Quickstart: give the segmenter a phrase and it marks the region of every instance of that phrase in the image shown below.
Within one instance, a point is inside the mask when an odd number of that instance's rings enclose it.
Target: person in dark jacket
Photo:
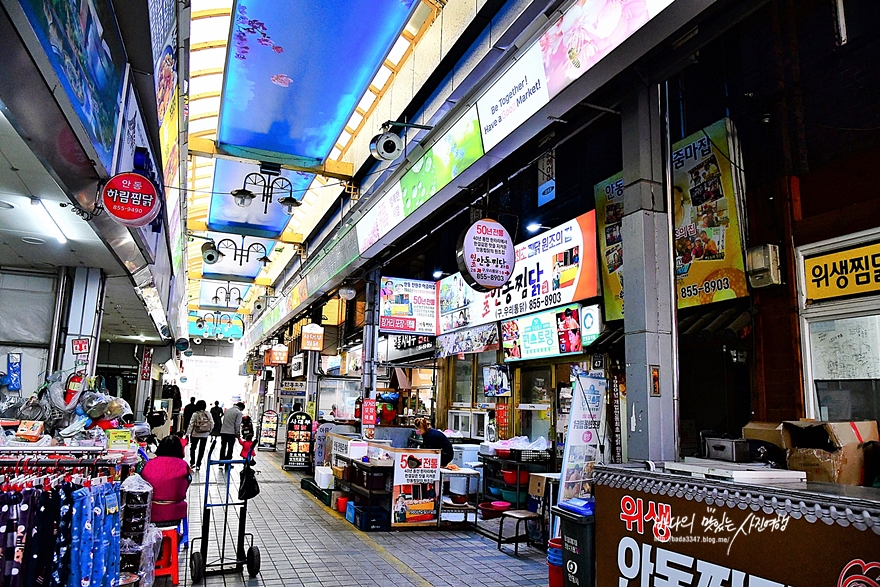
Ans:
[[[183,412],[183,417],[182,430],[185,431],[188,429],[190,421],[192,417],[196,410],[196,398],[191,396],[189,405],[184,407]]]
[[[422,437],[423,441],[422,448],[441,451],[441,457],[440,461],[441,467],[445,467],[452,461],[454,454],[454,450],[451,443],[448,438],[443,432],[433,428],[430,422],[427,418],[416,418],[415,423],[416,429]]]
[[[219,401],[215,401],[214,406],[210,410],[210,414],[214,422],[214,426],[211,432],[211,436],[219,436],[222,424],[223,418],[223,409],[219,405]]]

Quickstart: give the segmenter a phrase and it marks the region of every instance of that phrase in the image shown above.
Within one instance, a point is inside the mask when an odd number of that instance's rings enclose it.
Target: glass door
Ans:
[[[553,368],[549,366],[524,368],[520,369],[520,402],[518,407],[520,412],[521,434],[527,436],[533,441],[542,436],[549,441],[553,440],[550,435],[552,422],[553,380]]]

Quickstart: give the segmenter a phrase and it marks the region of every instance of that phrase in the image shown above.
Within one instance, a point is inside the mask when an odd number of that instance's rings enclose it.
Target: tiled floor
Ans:
[[[261,573],[253,578],[235,573],[206,577],[201,584],[211,587],[227,586],[268,587],[293,586],[317,587],[344,586],[423,586],[456,587],[547,586],[548,578],[545,552],[520,544],[520,556],[498,551],[494,542],[472,531],[402,531],[363,533],[300,488],[301,473],[284,472],[280,466],[283,453],[261,452],[257,456],[261,494],[248,504],[247,528],[261,552]],[[200,536],[205,487],[204,470],[197,474],[189,494],[191,539]],[[222,500],[221,492],[225,492],[225,476],[219,475],[216,465],[209,479],[211,504]],[[218,559],[222,524],[212,523],[208,562]],[[192,585],[189,568],[191,548],[180,553],[180,585]],[[227,533],[227,553],[234,553],[237,516],[231,513]],[[236,495],[239,467],[233,470],[231,492]],[[217,507],[211,517],[223,514]],[[156,587],[166,587],[161,578]]]

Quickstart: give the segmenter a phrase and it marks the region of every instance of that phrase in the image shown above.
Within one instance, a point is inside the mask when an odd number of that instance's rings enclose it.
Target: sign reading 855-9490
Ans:
[[[152,222],[158,215],[161,209],[161,205],[156,187],[148,178],[136,173],[129,172],[116,175],[109,179],[102,191],[102,204],[105,210],[116,222],[128,226],[137,227],[144,226]]]

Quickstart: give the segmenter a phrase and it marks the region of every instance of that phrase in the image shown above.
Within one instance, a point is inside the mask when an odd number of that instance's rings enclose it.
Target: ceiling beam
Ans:
[[[290,170],[316,174],[331,178],[343,180],[350,180],[355,172],[353,163],[332,160],[328,160],[321,164],[310,166],[298,166],[283,164],[282,168]],[[214,141],[199,137],[189,136],[189,154],[204,157],[221,158],[259,165],[259,160],[245,158],[227,153]]]

